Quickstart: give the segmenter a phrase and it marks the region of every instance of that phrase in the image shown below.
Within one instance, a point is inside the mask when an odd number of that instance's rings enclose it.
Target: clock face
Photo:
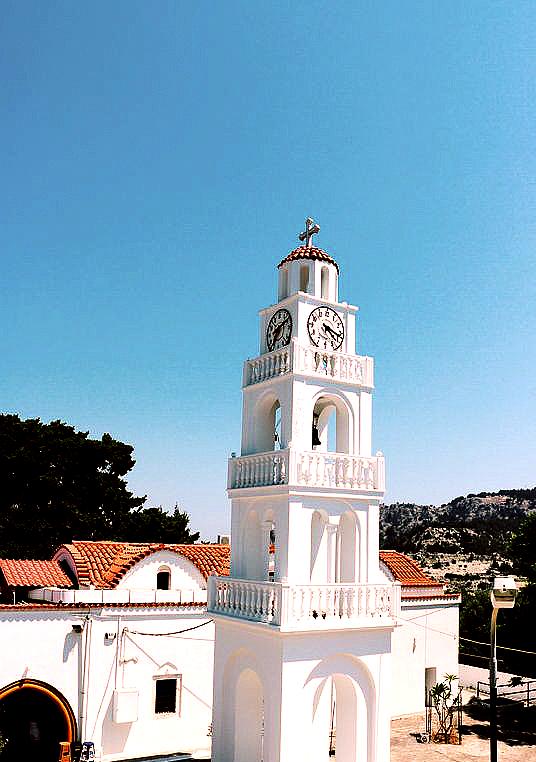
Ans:
[[[266,335],[268,350],[271,351],[281,348],[289,344],[292,331],[292,318],[289,312],[285,309],[278,309],[272,316],[269,322]]]
[[[310,313],[307,324],[309,335],[313,344],[321,349],[325,349],[336,350],[340,348],[344,339],[344,328],[342,320],[334,310],[328,307],[320,307],[315,309]]]

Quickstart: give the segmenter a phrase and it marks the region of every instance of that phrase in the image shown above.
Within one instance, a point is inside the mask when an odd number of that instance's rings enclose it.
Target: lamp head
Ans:
[[[517,586],[514,578],[510,576],[511,577],[496,577],[494,580],[493,587],[490,593],[493,608],[513,608],[514,606],[517,593]]]

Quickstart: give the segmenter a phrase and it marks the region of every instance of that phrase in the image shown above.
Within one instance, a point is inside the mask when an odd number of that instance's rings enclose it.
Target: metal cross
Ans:
[[[305,223],[306,229],[298,235],[300,241],[306,241],[305,245],[308,248],[312,246],[312,239],[313,235],[319,233],[320,227],[312,218],[308,217]]]

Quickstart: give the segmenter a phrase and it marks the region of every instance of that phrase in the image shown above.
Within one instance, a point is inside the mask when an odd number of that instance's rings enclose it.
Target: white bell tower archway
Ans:
[[[371,454],[373,359],[355,353],[355,322],[357,307],[338,301],[339,267],[332,257],[312,243],[320,227],[309,217],[299,246],[278,264],[278,303],[260,311],[259,356],[244,363],[242,441],[240,456],[229,459],[228,492],[231,502],[231,577],[209,580],[209,610],[216,623],[214,689],[213,762],[295,762],[298,758],[314,762],[327,761],[336,723],[336,762],[387,762],[389,758],[389,689],[391,634],[399,612],[400,590],[396,584],[386,584],[379,571],[379,503],[384,493],[384,460],[381,453]]]

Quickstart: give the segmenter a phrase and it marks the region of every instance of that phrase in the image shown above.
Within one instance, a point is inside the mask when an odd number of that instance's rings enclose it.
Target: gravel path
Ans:
[[[392,721],[391,739],[391,762],[448,762],[489,762],[489,742],[485,735],[487,731],[487,724],[471,719],[465,713],[463,723],[468,732],[464,735],[462,745],[424,744],[418,743],[412,734],[424,730],[424,715],[417,715],[403,718]],[[536,727],[532,744],[509,745],[499,741],[498,748],[499,762],[536,762]]]

